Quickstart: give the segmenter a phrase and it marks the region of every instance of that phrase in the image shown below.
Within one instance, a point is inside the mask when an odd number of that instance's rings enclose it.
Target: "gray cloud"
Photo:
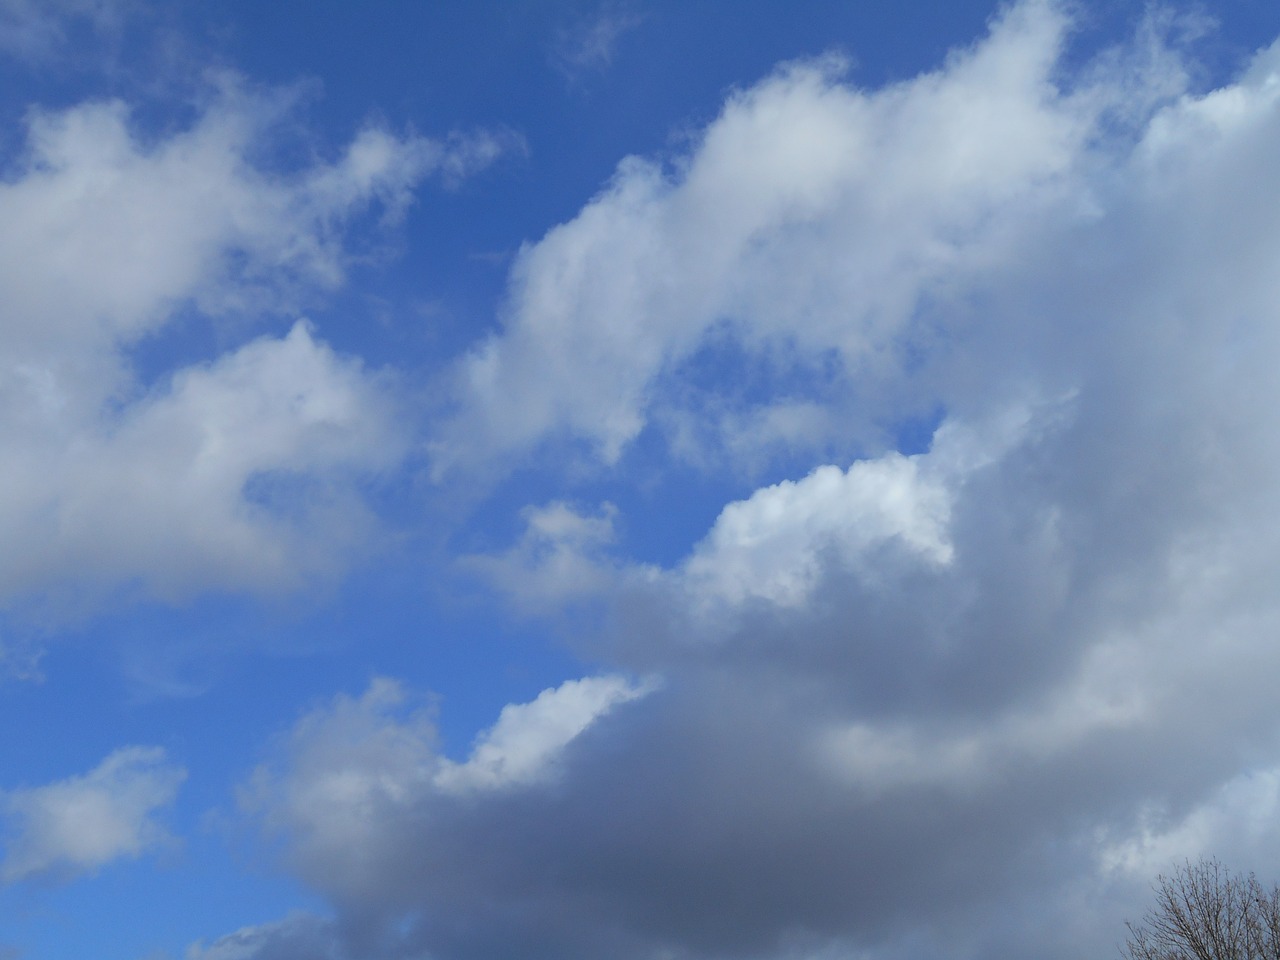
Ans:
[[[508,552],[469,561],[531,609],[591,603],[601,629],[572,640],[593,659],[665,683],[600,715],[558,750],[554,774],[504,790],[452,796],[421,787],[437,758],[426,716],[345,700],[300,724],[288,749],[265,768],[256,810],[287,837],[288,864],[334,904],[333,942],[357,957],[530,958],[1059,958],[1108,953],[1167,860],[1223,849],[1250,868],[1280,849],[1275,821],[1280,740],[1271,681],[1279,668],[1280,442],[1269,413],[1277,404],[1280,176],[1280,46],[1262,51],[1242,77],[1216,91],[1193,92],[1177,56],[1149,40],[1064,80],[1057,59],[1066,22],[1056,5],[1030,1],[1008,11],[988,39],[929,76],[881,92],[855,93],[828,64],[791,66],[732,99],[674,180],[642,161],[627,161],[607,191],[520,256],[506,328],[464,359],[456,415],[436,436],[442,475],[477,476],[568,435],[613,464],[688,375],[687,362],[724,328],[743,353],[804,370],[830,355],[832,391],[801,398],[828,406],[837,425],[855,402],[873,412],[797,444],[809,467],[730,505],[682,561],[662,567],[632,561],[614,533],[617,509],[554,503],[527,511],[530,533]],[[886,448],[885,431],[924,407],[943,411],[929,451],[908,458]],[[319,820],[296,797],[318,797],[363,815]],[[747,469],[713,448],[707,459],[741,478]],[[698,391],[677,391],[692,417],[701,411]],[[338,732],[341,750],[308,750]],[[796,402],[781,388],[764,401]]]

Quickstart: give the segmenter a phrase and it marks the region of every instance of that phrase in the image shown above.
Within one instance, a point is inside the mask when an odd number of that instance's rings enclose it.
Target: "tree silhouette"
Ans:
[[[1157,901],[1138,924],[1128,922],[1129,937],[1121,952],[1125,960],[1280,960],[1280,885],[1265,889],[1253,874],[1229,873],[1216,858],[1187,863],[1168,876],[1160,875],[1153,886]]]

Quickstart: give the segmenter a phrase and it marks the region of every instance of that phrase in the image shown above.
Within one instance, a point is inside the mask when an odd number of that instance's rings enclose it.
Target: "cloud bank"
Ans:
[[[500,329],[461,359],[431,449],[442,482],[490,481],[517,466],[568,463],[559,480],[623,484],[629,464],[657,473],[697,466],[743,488],[679,560],[663,565],[628,557],[619,508],[561,500],[526,507],[527,534],[507,551],[468,561],[531,610],[591,605],[600,628],[571,642],[613,672],[506,711],[467,761],[438,757],[427,713],[400,712],[397,689],[380,685],[304,719],[246,795],[298,876],[329,899],[334,915],[242,930],[197,957],[674,959],[1063,957],[1109,952],[1165,859],[1237,850],[1246,869],[1280,851],[1274,816],[1280,750],[1271,679],[1279,668],[1280,440],[1268,415],[1280,398],[1280,232],[1280,45],[1263,50],[1228,84],[1198,91],[1190,59],[1153,31],[1076,69],[1063,59],[1071,21],[1058,4],[1027,0],[993,21],[990,35],[928,74],[881,90],[857,90],[834,59],[790,64],[732,96],[687,154],[666,162],[631,157],[576,217],[521,250]],[[922,451],[898,437],[924,414],[937,420]],[[765,467],[740,454],[755,430],[764,441]],[[622,675],[663,677],[646,696]]]

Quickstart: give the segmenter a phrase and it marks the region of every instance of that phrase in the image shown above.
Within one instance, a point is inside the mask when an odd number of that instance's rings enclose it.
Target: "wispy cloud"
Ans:
[[[45,59],[63,49],[66,42],[68,30],[78,24],[85,24],[99,35],[108,36],[118,31],[127,15],[138,6],[135,0],[0,0],[0,52],[33,61]]]
[[[0,795],[0,805],[7,828],[4,859],[0,862],[0,879],[7,883],[38,877],[68,878],[93,872],[121,858],[136,858],[172,841],[155,817],[159,811],[172,804],[187,772],[169,761],[161,748],[130,747],[115,751],[91,772],[44,786],[14,789]]]
[[[571,80],[586,73],[607,69],[612,64],[619,42],[624,35],[642,25],[644,17],[632,3],[612,2],[603,4],[591,15],[570,26],[562,28],[556,34],[552,55],[553,63]]]

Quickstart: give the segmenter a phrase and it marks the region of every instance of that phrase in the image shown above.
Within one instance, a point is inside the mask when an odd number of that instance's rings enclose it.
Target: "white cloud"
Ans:
[[[974,472],[991,467],[1017,447],[1055,429],[1070,413],[1070,395],[1052,402],[1020,403],[977,423],[948,420],[937,428],[929,451],[907,457],[896,452],[855,462],[846,469],[824,464],[797,481],[785,480],[756,490],[748,498],[726,504],[705,536],[673,567],[628,563],[615,552],[617,507],[606,502],[594,516],[560,501],[522,511],[526,529],[515,546],[497,555],[465,557],[464,567],[482,574],[526,612],[545,613],[634,592],[648,593],[674,618],[693,617],[681,626],[699,634],[732,633],[735,613],[766,606],[800,611],[832,575],[850,575],[869,583],[883,582],[913,568],[941,570],[954,562],[955,550],[951,535],[952,504]]]
[[[1033,429],[1043,431],[1060,411],[1060,403],[1032,411],[1020,405],[983,424],[971,425],[949,421],[938,427],[930,451],[906,457],[894,451],[876,459],[855,461],[846,471],[831,465],[819,466],[800,481],[785,481],[757,490],[748,499],[728,504],[676,573],[698,606],[722,609],[758,599],[783,607],[804,607],[829,571],[842,568],[873,579],[892,564],[892,548],[898,547],[925,566],[942,567],[953,562],[955,551],[950,532],[952,502],[971,472],[990,465],[1026,438],[1034,414],[1041,420]]]
[[[926,295],[942,293],[1004,253],[1012,225],[1057,200],[1100,110],[1093,98],[1060,93],[1051,83],[1065,20],[1051,3],[1029,3],[1010,9],[987,42],[953,59],[946,69],[879,92],[863,93],[840,82],[843,64],[831,59],[790,65],[732,98],[673,176],[656,163],[634,157],[621,162],[610,185],[573,219],[522,250],[511,276],[511,303],[503,330],[472,352],[459,369],[459,414],[440,431],[435,447],[437,472],[510,461],[545,440],[567,434],[589,442],[604,462],[614,462],[663,401],[653,386],[663,377],[681,378],[681,367],[727,321],[747,351],[767,355],[786,346],[808,365],[834,358],[844,375],[876,379],[896,337],[913,332],[913,313]]]
[[[131,129],[129,108],[121,101],[93,102],[57,112],[33,111],[28,122],[27,153],[20,168],[0,189],[0,282],[6,299],[5,347],[26,359],[82,355],[132,341],[171,320],[173,311],[191,299],[208,311],[294,309],[299,293],[340,283],[345,266],[344,233],[350,220],[377,202],[393,214],[410,201],[412,188],[425,176],[442,168],[457,176],[496,155],[491,134],[444,144],[419,137],[399,137],[373,126],[361,132],[336,161],[285,174],[263,170],[248,159],[286,118],[296,97],[291,93],[253,94],[235,77],[223,76],[194,124],[156,142],[148,142]]]
[[[11,549],[0,563],[0,588],[13,597],[70,579],[103,588],[139,579],[151,593],[171,598],[193,589],[223,588],[267,591],[296,585],[301,577],[326,571],[342,548],[359,542],[365,520],[348,480],[391,463],[401,445],[390,424],[390,404],[361,367],[316,342],[305,324],[298,324],[286,338],[256,340],[204,367],[180,370],[167,389],[139,398],[114,417],[102,417],[69,437],[29,438],[23,457],[0,468],[7,481],[7,495],[0,503],[0,529]]]
[[[330,350],[304,322],[282,337],[253,340],[142,384],[130,354],[144,340],[193,312],[273,323],[344,280],[355,221],[374,210],[385,223],[401,215],[421,180],[434,172],[449,182],[477,170],[506,148],[507,138],[485,133],[436,141],[368,126],[333,160],[294,170],[267,169],[254,161],[288,118],[297,96],[287,91],[257,93],[232,76],[220,76],[189,126],[154,136],[139,133],[124,102],[110,101],[29,113],[25,150],[0,186],[0,484],[0,535],[7,545],[0,567],[0,607],[56,596],[60,607],[74,610],[89,595],[128,586],[165,598],[206,589],[278,590],[338,567],[368,531],[359,485],[398,460],[407,442],[394,421],[389,381]]]
[[[40,787],[15,789],[3,793],[3,810],[10,827],[3,860],[0,864],[0,879],[7,883],[43,876],[65,877],[95,872],[115,859],[136,858],[170,841],[169,834],[155,819],[156,813],[172,803],[187,773],[170,762],[161,748],[130,747],[115,751],[90,773]]]
[[[643,696],[653,688],[648,685],[636,685],[619,676],[603,676],[566,682],[557,688],[545,690],[531,703],[505,706],[494,726],[479,736],[467,761],[459,764],[445,760],[432,780],[438,788],[451,793],[526,785],[544,780],[552,772],[554,762],[568,744],[597,720],[618,705]]]
[[[309,845],[323,849],[335,848],[353,854],[363,849],[372,855],[372,842],[379,828],[380,808],[408,803],[429,788],[437,761],[434,728],[427,713],[419,709],[401,718],[407,695],[399,683],[377,678],[359,699],[339,696],[328,709],[317,710],[305,717],[293,730],[286,747],[289,777],[276,783],[268,767],[261,767],[241,798],[246,808],[264,811],[268,824],[277,829],[288,829],[306,838]]]
[[[852,562],[878,544],[896,540],[927,563],[947,564],[954,553],[947,536],[949,493],[943,485],[921,475],[918,458],[891,454],[877,460],[856,462],[845,472],[834,466],[819,467],[801,481],[785,481],[758,491],[749,498],[726,506],[707,537],[685,563],[682,572],[695,593],[736,604],[755,596],[783,606],[804,605],[828,561],[828,551],[841,561]]]

